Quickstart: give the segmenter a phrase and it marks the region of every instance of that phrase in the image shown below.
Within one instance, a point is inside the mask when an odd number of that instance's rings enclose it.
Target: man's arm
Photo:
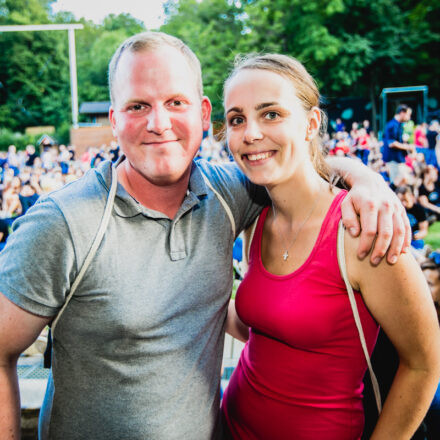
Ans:
[[[399,142],[396,140],[389,144],[389,147],[399,149],[408,151],[412,151],[413,149],[413,145],[411,144],[407,144]]]
[[[0,293],[0,431],[2,434],[2,439],[9,440],[20,438],[20,403],[17,372],[16,368],[19,355],[23,351],[36,339],[46,325],[50,322],[51,318],[40,317],[29,313],[17,306],[7,299],[4,295]]]
[[[424,239],[428,234],[428,228],[429,224],[427,220],[426,220],[419,223],[419,227],[418,231],[414,234],[414,239],[418,240],[420,239]]]
[[[362,259],[367,256],[371,248],[373,248],[370,258],[372,264],[377,265],[386,254],[388,263],[394,264],[401,252],[410,246],[411,238],[411,229],[404,209],[398,198],[391,190],[381,176],[357,161],[347,158],[327,158],[327,162],[333,170],[344,179],[351,189],[341,205],[343,223],[353,237],[360,235],[357,256]]]

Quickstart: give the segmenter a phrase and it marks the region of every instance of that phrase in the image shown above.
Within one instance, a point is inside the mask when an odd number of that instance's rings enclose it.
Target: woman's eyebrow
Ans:
[[[278,103],[276,102],[267,102],[269,103],[264,103],[258,104],[255,108],[256,111],[263,109],[267,107],[272,107],[270,106],[278,105]]]
[[[231,112],[236,112],[240,113],[244,110],[242,108],[238,107],[233,107],[229,109],[228,109],[226,113],[226,115]]]

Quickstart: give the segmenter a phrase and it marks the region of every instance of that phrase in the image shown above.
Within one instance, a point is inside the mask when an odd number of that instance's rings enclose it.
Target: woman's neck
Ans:
[[[329,189],[329,184],[317,174],[314,169],[299,176],[299,175],[288,181],[266,188],[272,201],[272,204],[279,220],[282,219],[290,223],[303,220],[308,214],[320,196]]]

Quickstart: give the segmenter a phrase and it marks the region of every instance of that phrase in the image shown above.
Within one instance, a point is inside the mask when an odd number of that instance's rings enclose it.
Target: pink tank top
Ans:
[[[269,208],[264,209],[259,219],[250,251],[250,268],[237,292],[236,307],[240,317],[250,328],[250,335],[224,396],[222,406],[223,417],[233,439],[358,440],[362,433],[364,421],[362,404],[363,378],[367,368],[345,286],[340,274],[337,259],[337,227],[341,217],[340,205],[347,192],[342,191],[336,195],[324,220],[317,240],[311,253],[303,265],[289,275],[277,276],[266,271],[261,260],[261,240],[263,225]],[[372,352],[378,333],[378,325],[368,311],[359,293],[355,292],[356,299],[369,351]]]

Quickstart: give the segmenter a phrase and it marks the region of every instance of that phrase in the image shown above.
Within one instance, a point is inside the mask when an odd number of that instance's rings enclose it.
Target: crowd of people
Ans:
[[[404,105],[398,108],[395,116],[386,127],[396,130],[390,136],[398,137],[402,145],[397,151],[387,152],[387,133],[385,129],[383,140],[379,141],[371,129],[370,121],[352,122],[349,131],[340,117],[332,123],[333,131],[324,135],[322,140],[323,150],[327,155],[348,157],[359,160],[381,175],[398,195],[406,209],[413,232],[412,247],[418,251],[415,256],[428,255],[430,248],[425,246],[424,239],[428,233],[428,226],[440,219],[440,184],[438,177],[440,158],[440,125],[437,120],[415,125],[411,119],[411,108]],[[110,144],[87,148],[78,158],[73,145],[46,146],[42,145],[36,149],[34,145],[28,145],[25,150],[18,151],[14,145],[9,146],[8,151],[0,152],[0,250],[4,245],[14,219],[23,214],[35,203],[39,196],[61,188],[66,184],[78,179],[89,169],[95,167],[103,160],[109,159],[114,162],[118,159],[120,152],[116,142]],[[217,139],[212,135],[208,135],[203,140],[196,158],[203,158],[215,164],[228,163],[231,159],[226,142]]]
[[[7,151],[0,151],[0,250],[4,247],[13,221],[18,217],[25,214],[28,209],[35,203],[39,196],[46,194],[61,188],[66,184],[81,178],[87,170],[97,166],[100,161],[108,159],[114,161],[119,157],[119,149],[115,142],[110,145],[105,145],[87,148],[85,152],[76,158],[75,145],[41,145],[38,149],[33,145],[27,145],[25,149],[17,151],[16,145],[10,145]]]

